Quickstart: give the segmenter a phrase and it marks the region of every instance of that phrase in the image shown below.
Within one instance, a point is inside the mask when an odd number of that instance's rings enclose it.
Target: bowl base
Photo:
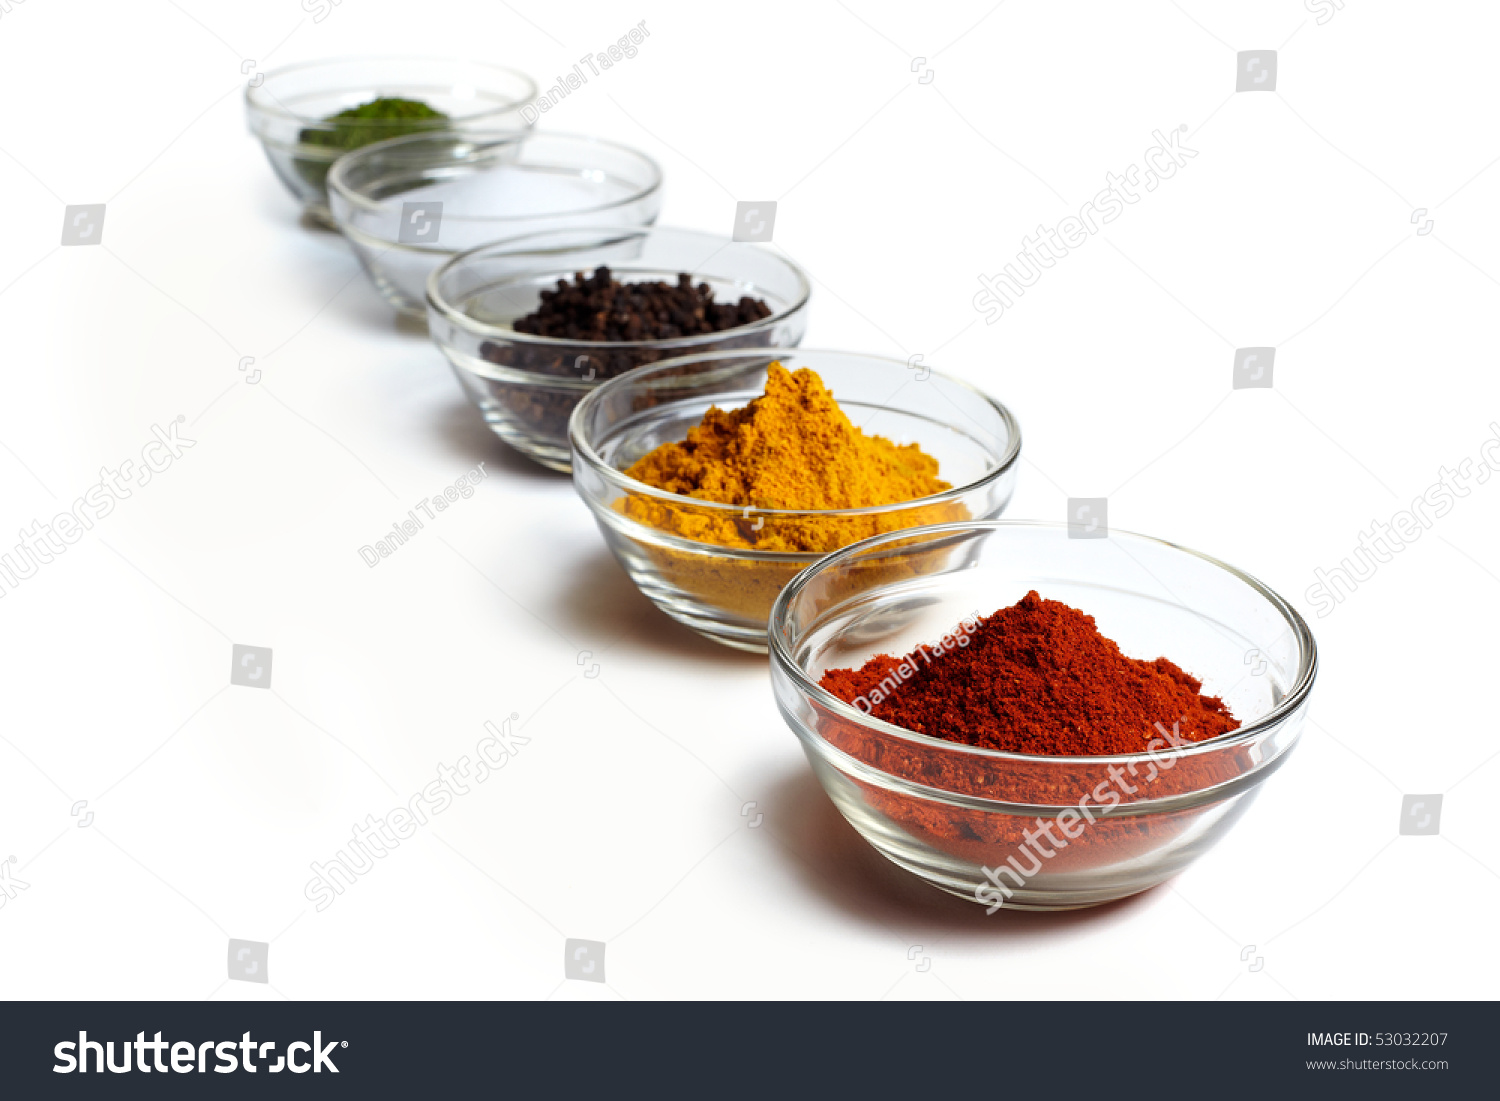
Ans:
[[[1061,891],[1033,888],[1021,888],[1014,891],[1012,897],[1005,899],[1000,909],[1033,912],[1059,912],[1092,908],[1121,900],[1154,888],[1171,877],[1178,869],[1174,868],[1171,872],[1145,882],[1139,881],[1128,886],[1112,885],[1089,891],[1081,892],[1076,889]],[[916,876],[931,886],[945,893],[988,908],[993,902],[980,899],[977,892],[989,885],[983,877],[973,881],[948,875],[928,861],[909,864],[883,845],[878,844],[856,824],[856,829],[872,843],[878,853],[899,868]]]
[[[823,757],[823,749],[804,740],[803,747],[824,791],[851,826],[886,860],[946,893],[989,908],[999,901],[997,909],[1048,911],[1084,909],[1128,898],[1154,888],[1174,877],[1211,846],[1244,813],[1259,789],[1253,788],[1196,810],[1193,822],[1154,849],[1125,856],[1106,857],[1081,869],[1036,872],[1019,885],[1006,880],[1010,892],[1003,899],[983,866],[992,862],[997,869],[1011,846],[1003,844],[989,856],[953,851],[968,843],[952,840],[936,844],[871,804],[869,790]],[[909,804],[908,811],[916,815],[934,804]]]
[[[689,589],[653,556],[650,549],[617,531],[609,521],[596,515],[596,522],[615,556],[640,591],[659,609],[674,620],[708,639],[734,649],[763,655],[769,653],[765,621],[730,613]]]
[[[318,201],[309,201],[303,205],[304,224],[309,228],[328,230],[337,233],[341,232],[335,221],[329,208],[325,203]]]
[[[688,627],[701,636],[731,648],[746,652],[765,655],[769,652],[764,630],[756,632],[707,619],[701,616],[676,611],[653,596],[653,602],[672,619]]]
[[[568,449],[539,441],[533,436],[516,431],[509,417],[492,413],[492,409],[481,407],[481,412],[490,430],[509,447],[542,466],[554,471],[565,474],[572,474],[571,454]]]
[[[1004,902],[1000,910],[1035,912],[1061,912],[1094,908],[1125,899],[1151,889],[1160,884],[1151,884],[1126,894],[1113,894],[1107,897],[1084,901],[1069,900],[1063,901],[1050,901],[1030,897],[1023,899],[1019,897]],[[918,875],[940,891],[978,905],[989,906],[976,898],[973,889],[967,891],[933,882],[926,876],[892,859],[898,867]]]

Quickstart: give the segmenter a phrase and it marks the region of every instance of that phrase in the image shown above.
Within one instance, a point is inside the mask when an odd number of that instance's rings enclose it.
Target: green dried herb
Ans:
[[[334,159],[343,153],[378,141],[433,129],[449,119],[446,114],[421,101],[392,96],[380,97],[330,116],[322,121],[333,124],[333,129],[302,129],[298,140],[303,145],[324,147],[334,150]],[[295,163],[300,174],[311,183],[323,187],[330,162],[299,159]]]

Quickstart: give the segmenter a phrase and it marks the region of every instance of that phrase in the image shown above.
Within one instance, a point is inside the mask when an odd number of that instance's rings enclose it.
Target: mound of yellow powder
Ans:
[[[866,435],[850,421],[816,373],[806,367],[790,373],[778,362],[770,366],[764,395],[734,412],[712,408],[682,443],[664,444],[632,465],[626,474],[660,489],[719,503],[775,509],[844,509],[897,503],[945,491],[950,485],[937,477],[938,463],[914,444],[899,446],[884,437]]]
[[[866,515],[832,515],[828,511],[914,502],[951,488],[938,475],[938,462],[918,447],[863,433],[847,416],[815,373],[805,368],[791,373],[777,362],[769,366],[765,394],[733,412],[712,408],[682,442],[661,445],[625,470],[631,478],[679,496],[667,501],[638,492],[628,493],[613,507],[653,533],[627,532],[639,560],[648,561],[660,577],[642,585],[653,592],[675,589],[668,603],[656,598],[673,616],[700,630],[706,621],[741,632],[735,641],[715,633],[720,640],[748,649],[764,649],[763,632],[773,603],[780,590],[815,558],[876,534],[970,518],[964,502],[919,503]],[[932,568],[929,555],[915,564],[896,554],[866,566],[890,581]],[[769,554],[726,555],[714,549],[696,550],[683,541]],[[768,516],[756,510],[810,510],[806,516]]]
[[[712,408],[682,442],[662,445],[632,464],[624,473],[648,485],[680,495],[748,509],[748,514],[736,517],[644,497],[631,498],[626,514],[650,526],[700,542],[773,551],[827,552],[879,532],[952,518],[938,508],[885,516],[783,518],[756,517],[755,509],[835,510],[894,504],[936,494],[951,487],[938,477],[938,463],[914,444],[898,445],[883,437],[865,434],[850,421],[816,373],[806,368],[791,372],[776,362],[770,366],[764,395],[733,411]]]

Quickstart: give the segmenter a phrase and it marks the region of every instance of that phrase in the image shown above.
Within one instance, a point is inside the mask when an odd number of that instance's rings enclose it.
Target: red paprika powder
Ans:
[[[1180,736],[1195,742],[1216,737],[1240,726],[1219,698],[1200,695],[1201,682],[1164,657],[1151,662],[1125,657],[1116,643],[1099,633],[1093,617],[1031,591],[1018,604],[977,620],[977,626],[958,635],[958,644],[933,658],[921,650],[900,658],[884,655],[870,659],[861,669],[828,670],[820,682],[829,692],[894,725],[937,738],[1000,751],[1032,755],[1113,755],[1143,753],[1156,733],[1155,723],[1178,724]]]
[[[1035,811],[1003,813],[913,796],[853,777],[870,806],[917,839],[959,859],[997,867],[1023,850],[1040,823],[1065,822],[1066,837],[1045,864],[1047,873],[1066,873],[1124,863],[1167,845],[1205,812],[1205,807],[1132,814],[1129,804],[1204,790],[1233,779],[1249,766],[1253,749],[1184,756],[1178,750],[1232,732],[1240,725],[1220,698],[1201,694],[1201,682],[1164,657],[1150,661],[1130,658],[1099,631],[1092,616],[1031,591],[1018,604],[965,624],[938,652],[925,647],[903,657],[877,656],[858,669],[830,669],[821,676],[821,687],[865,714],[935,740],[890,735],[821,708],[819,725],[830,745],[884,774],[944,792],[1059,810],[1039,819]],[[1026,756],[995,757],[962,747]]]

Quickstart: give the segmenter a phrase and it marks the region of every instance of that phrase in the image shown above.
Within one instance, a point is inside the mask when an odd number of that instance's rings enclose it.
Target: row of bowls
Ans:
[[[1076,539],[1062,526],[997,520],[1013,495],[1021,443],[1017,421],[1004,406],[957,379],[882,357],[797,349],[806,328],[810,281],[795,265],[771,251],[714,235],[653,225],[661,207],[661,170],[649,157],[607,140],[526,130],[522,108],[537,92],[529,77],[490,65],[390,58],[289,67],[247,91],[250,119],[278,174],[313,216],[340,227],[376,285],[400,314],[421,316],[489,426],[507,443],[548,467],[568,471],[617,559],[640,590],[668,615],[721,644],[771,654],[775,698],[834,804],[879,853],[940,888],[971,899],[1000,898],[1011,908],[1059,909],[1091,905],[1139,892],[1173,875],[1222,836],[1297,740],[1317,666],[1308,627],[1288,604],[1258,581],[1216,560],[1157,540],[1112,531],[1106,539]],[[873,718],[819,688],[821,673],[938,638],[965,617],[1013,603],[1031,589],[1087,609],[1128,654],[1191,655],[1190,669],[1243,720],[1234,734],[1172,753],[1170,772],[1143,756],[1042,758],[982,750],[915,734]],[[760,395],[770,362],[817,371],[861,429],[917,445],[938,460],[951,491],[899,505],[832,511],[742,509],[678,496],[630,479],[622,471],[659,444],[682,439],[712,405],[730,409]],[[662,341],[584,342],[529,336],[512,327],[559,280],[606,264],[625,283],[690,273],[723,300],[763,297],[773,312],[761,322],[720,333]],[[1097,792],[1116,769],[1149,770],[1156,782],[1121,795],[1121,806],[1016,884],[993,873],[1012,856],[1031,864],[1022,831]],[[380,95],[416,97],[449,115],[441,130],[392,138],[341,155],[316,136],[324,117]],[[847,524],[878,534],[828,555],[730,547],[685,536],[700,519],[706,528]],[[413,201],[443,204],[435,240],[402,232]]]
[[[795,346],[806,331],[810,281],[796,265],[776,253],[714,234],[654,226],[662,206],[662,171],[652,157],[596,137],[530,130],[522,108],[537,92],[525,75],[495,66],[408,58],[383,58],[296,65],[274,72],[246,91],[250,124],[278,175],[313,217],[340,229],[375,285],[400,315],[422,319],[487,423],[506,443],[551,469],[570,469],[567,418],[578,399],[605,378],[667,358],[730,348]],[[772,313],[761,321],[724,332],[662,340],[588,343],[528,335],[513,328],[559,280],[607,264],[621,281],[675,280],[682,271],[709,285],[721,302],[747,296],[765,301]],[[381,139],[382,128],[410,128],[410,121],[362,123],[370,143],[346,152],[330,146],[338,126],[327,117],[382,95],[419,99],[450,116],[432,129]],[[420,226],[412,227],[413,205],[421,207]]]

